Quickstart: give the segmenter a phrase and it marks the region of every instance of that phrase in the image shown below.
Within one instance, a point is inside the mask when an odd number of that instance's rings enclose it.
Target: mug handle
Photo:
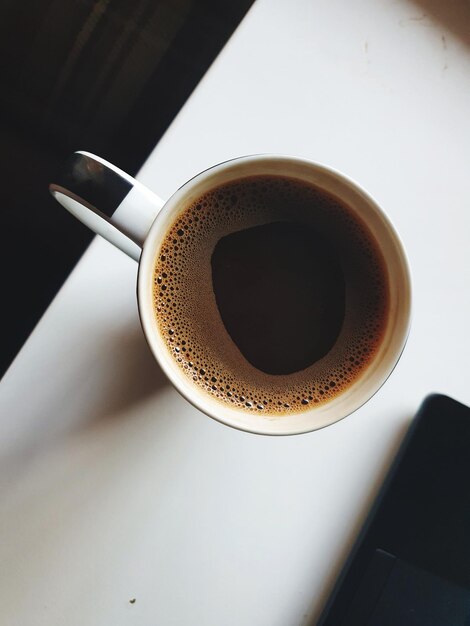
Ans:
[[[56,200],[89,228],[109,241],[135,260],[139,261],[144,241],[152,223],[164,202],[146,187],[120,169],[100,157],[84,151],[76,151],[65,163],[55,182],[49,185],[49,190]]]

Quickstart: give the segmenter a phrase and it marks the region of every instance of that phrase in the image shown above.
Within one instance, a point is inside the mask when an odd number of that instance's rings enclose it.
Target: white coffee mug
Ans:
[[[152,352],[170,381],[185,398],[204,413],[229,426],[258,434],[281,435],[304,433],[330,425],[353,412],[373,396],[389,376],[399,359],[405,345],[409,330],[411,313],[411,285],[409,267],[402,244],[392,224],[374,200],[353,181],[336,171],[308,160],[281,155],[253,155],[226,161],[200,173],[184,184],[165,202],[129,175],[99,157],[81,151],[73,154],[56,183],[50,185],[51,192],[60,203],[85,224],[139,262],[137,293],[139,312],[144,333]],[[252,175],[282,175],[308,182],[339,198],[367,224],[385,260],[389,285],[389,312],[385,332],[378,351],[359,377],[345,390],[329,401],[302,412],[276,416],[246,411],[222,404],[190,381],[175,361],[161,335],[155,317],[153,294],[154,264],[166,234],[180,213],[198,197],[223,184]]]

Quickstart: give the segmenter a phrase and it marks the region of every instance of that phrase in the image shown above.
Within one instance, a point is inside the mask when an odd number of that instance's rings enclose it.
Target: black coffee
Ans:
[[[275,222],[243,230],[223,237],[217,244],[211,259],[213,284],[216,301],[226,329],[241,352],[252,365],[269,374],[290,374],[305,369],[326,355],[337,340],[344,320],[345,308],[345,281],[338,255],[333,245],[309,225],[298,222]]]
[[[331,399],[350,385],[363,371],[378,349],[386,326],[388,310],[388,289],[387,272],[381,254],[366,225],[340,200],[305,182],[278,176],[255,176],[226,184],[201,197],[184,209],[169,230],[156,260],[154,293],[156,319],[173,357],[193,383],[222,402],[247,410],[275,414],[301,411]]]

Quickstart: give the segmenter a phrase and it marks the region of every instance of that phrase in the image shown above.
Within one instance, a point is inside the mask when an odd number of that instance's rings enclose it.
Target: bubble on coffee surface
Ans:
[[[249,412],[275,416],[302,412],[330,401],[353,383],[376,354],[385,330],[388,308],[388,282],[384,261],[367,227],[339,200],[308,183],[287,177],[253,176],[223,185],[200,197],[181,211],[169,229],[156,257],[154,273],[154,302],[156,322],[172,357],[191,383],[225,405]],[[335,242],[346,278],[346,313],[339,337],[328,354],[303,370],[285,375],[270,375],[256,368],[245,359],[225,328],[218,309],[212,285],[211,256],[218,241],[230,233],[277,221],[292,221],[313,225],[326,237]],[[276,305],[276,293],[260,295]]]

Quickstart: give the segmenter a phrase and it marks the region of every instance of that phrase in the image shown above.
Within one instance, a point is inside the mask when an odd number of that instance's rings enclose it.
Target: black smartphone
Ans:
[[[421,405],[387,478],[319,621],[317,626],[470,626],[470,408],[446,396],[430,395]]]

